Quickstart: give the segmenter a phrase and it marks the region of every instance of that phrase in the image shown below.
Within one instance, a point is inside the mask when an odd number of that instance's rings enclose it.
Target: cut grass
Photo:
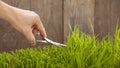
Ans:
[[[48,47],[29,48],[24,50],[25,49],[18,50],[14,52],[7,53],[5,52],[0,54],[0,68],[120,68],[120,29],[116,28],[116,32],[114,36],[114,42],[113,39],[110,37],[104,38],[103,40],[99,41],[98,42],[95,36],[92,36],[92,37],[84,33],[83,32],[80,36],[80,32],[78,28],[76,26],[70,35],[69,33],[67,45],[67,47],[58,47],[54,46]]]

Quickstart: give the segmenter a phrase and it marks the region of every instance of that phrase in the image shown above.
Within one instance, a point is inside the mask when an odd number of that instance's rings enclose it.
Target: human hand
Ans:
[[[20,9],[9,5],[1,1],[0,2],[0,10],[1,8],[0,13],[0,18],[1,18],[8,21],[12,26],[24,35],[31,44],[35,45],[36,43],[34,35],[35,34],[39,32],[42,38],[44,39],[46,36],[46,32],[40,19],[39,15],[32,11]]]
[[[39,32],[42,38],[44,39],[46,37],[46,33],[42,23],[39,16],[37,16],[39,15],[35,13],[35,12],[27,10],[23,10],[21,9],[15,8],[15,14],[14,18],[11,22],[12,26],[15,28],[24,35],[31,44],[34,45],[36,44],[36,41],[34,35],[35,34]]]

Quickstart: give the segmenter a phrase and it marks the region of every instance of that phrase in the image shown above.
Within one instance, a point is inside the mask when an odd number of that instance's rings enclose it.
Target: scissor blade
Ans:
[[[47,41],[47,42],[57,46],[64,46],[65,48],[66,45],[55,42],[47,38],[44,39]]]
[[[38,42],[49,43],[47,41],[43,40],[35,40]]]

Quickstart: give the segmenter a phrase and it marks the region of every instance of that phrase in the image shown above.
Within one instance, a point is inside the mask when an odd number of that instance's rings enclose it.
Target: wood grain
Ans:
[[[93,28],[94,24],[93,26],[94,20],[94,0],[64,0],[64,39],[66,40],[68,34],[70,29],[69,24],[73,27],[71,28],[74,28],[74,25],[77,24],[80,26],[80,30],[83,32],[93,35],[94,33],[94,28],[93,30],[94,26]]]
[[[31,0],[2,0],[7,3],[8,3],[8,4],[13,6],[16,7],[23,9],[25,9],[29,10],[34,11],[40,15],[43,25],[45,26],[48,37],[49,38],[52,40],[59,42],[63,42],[63,30],[62,26],[63,28],[62,24],[63,26],[62,19],[62,0],[36,0],[35,1]],[[30,47],[30,45],[24,36],[13,28],[12,26],[5,21],[1,20],[0,21],[0,37],[1,35],[0,40],[0,51],[8,51],[17,49],[26,48]],[[42,43],[41,45],[43,45]]]
[[[95,24],[94,22],[95,28],[94,27],[95,31],[95,35],[99,35],[98,36],[100,39],[105,36],[108,35],[109,35],[113,36],[115,31],[115,28],[117,20],[118,19],[120,18],[120,6],[119,8],[120,4],[119,5],[120,1],[120,0],[96,0],[95,5],[96,3],[95,8]]]
[[[30,47],[30,45],[23,35],[17,31],[9,24],[8,23],[7,21],[1,20],[0,21],[0,27],[1,25],[0,33],[0,37],[1,35],[0,40],[0,52],[5,51],[15,50],[18,49]],[[30,9],[30,1],[28,0],[2,0],[8,4],[13,6],[16,7],[24,9]]]
[[[63,40],[63,29],[62,14],[62,0],[37,0],[33,1],[31,0],[31,10],[36,11],[34,12],[38,13],[41,18],[42,22],[45,27],[47,34],[48,38],[51,38],[49,39],[59,42],[61,42],[62,44]]]
[[[2,0],[5,2],[9,4],[10,5],[20,8],[29,10],[34,11],[39,14],[39,15],[46,30],[48,38],[49,38],[52,40],[62,43],[67,41],[67,37],[70,30],[69,24],[70,25],[71,25],[72,30],[76,24],[80,26],[80,30],[91,35],[98,35],[99,38],[101,38],[107,35],[109,35],[113,36],[113,35],[115,31],[116,20],[120,18],[120,0],[33,0]],[[0,20],[0,52],[5,51],[15,50],[17,49],[26,48],[30,47],[30,45],[24,36],[13,28],[11,25],[6,22],[8,21]],[[37,37],[35,38],[39,39],[41,38]],[[119,24],[120,26],[120,22],[119,20]],[[42,45],[44,44],[39,44]]]

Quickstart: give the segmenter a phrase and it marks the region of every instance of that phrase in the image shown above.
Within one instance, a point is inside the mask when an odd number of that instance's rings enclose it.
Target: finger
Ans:
[[[27,39],[32,45],[36,45],[35,37],[34,36],[32,30],[29,30],[25,32],[25,35]]]
[[[39,32],[40,32],[41,37],[42,37],[44,40],[46,36],[47,37],[45,29],[41,21],[39,20],[41,19],[39,19],[36,24],[37,27]]]
[[[39,30],[38,32],[38,29],[35,29],[32,31],[34,35],[38,34]]]

